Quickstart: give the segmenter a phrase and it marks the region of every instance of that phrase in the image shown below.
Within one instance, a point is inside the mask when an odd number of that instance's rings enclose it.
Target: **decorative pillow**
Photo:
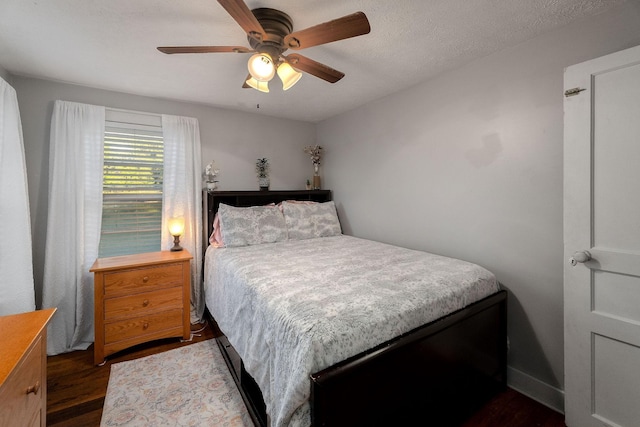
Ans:
[[[267,243],[272,243],[287,240],[287,231],[284,216],[275,205],[263,206],[255,206],[243,208],[235,207],[227,205],[221,203],[218,210],[219,224],[222,240],[226,247],[246,246]]]
[[[320,202],[312,201],[307,201],[301,200],[303,201],[297,200],[287,200],[277,204],[277,205],[281,212],[283,211],[283,203],[287,202],[288,203],[308,204],[316,204]]]
[[[311,204],[305,203],[294,203],[285,201],[281,203],[287,228],[288,234],[290,240],[301,240],[313,238],[334,236],[342,234],[341,229],[334,202],[316,203]]]
[[[213,230],[209,238],[209,243],[215,247],[223,247],[224,245],[220,228],[219,216],[216,212],[213,222],[212,226]]]

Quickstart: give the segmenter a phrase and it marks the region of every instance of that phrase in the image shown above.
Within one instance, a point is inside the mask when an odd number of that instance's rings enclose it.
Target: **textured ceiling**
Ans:
[[[249,8],[268,7],[282,10],[292,17],[296,31],[358,11],[365,12],[372,27],[371,34],[298,51],[304,55],[344,72],[347,76],[334,85],[306,74],[290,91],[283,92],[276,77],[268,94],[241,88],[249,55],[232,53],[165,55],[156,50],[157,46],[188,45],[248,45],[245,33],[215,0],[169,1],[165,0],[0,0],[0,65],[11,73],[147,96],[193,102],[281,117],[316,122],[406,88],[477,58],[514,45],[580,18],[599,13],[626,0],[245,0]]]

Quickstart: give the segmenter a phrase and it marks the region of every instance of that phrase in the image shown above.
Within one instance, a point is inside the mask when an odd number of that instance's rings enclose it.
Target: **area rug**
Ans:
[[[196,426],[249,427],[254,426],[214,339],[212,339],[139,359],[113,364],[111,370],[100,426]]]

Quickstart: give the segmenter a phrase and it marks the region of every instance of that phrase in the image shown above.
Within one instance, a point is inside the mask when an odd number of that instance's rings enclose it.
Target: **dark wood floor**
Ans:
[[[130,360],[190,344],[180,342],[176,339],[169,339],[141,345],[117,354],[109,358],[104,366],[99,367],[93,366],[93,347],[83,351],[77,351],[48,358],[47,366],[48,372],[47,425],[56,427],[81,426],[99,426],[109,377],[110,366],[114,363]],[[564,427],[564,416],[544,406],[511,389],[507,390],[497,396],[465,422],[461,427]],[[191,342],[196,342],[212,338],[216,335],[211,326],[207,325]],[[200,329],[195,326],[191,329]]]

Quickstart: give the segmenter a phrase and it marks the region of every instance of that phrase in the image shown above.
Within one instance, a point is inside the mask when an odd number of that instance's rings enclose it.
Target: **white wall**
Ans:
[[[325,185],[333,190],[346,231],[355,235],[464,259],[478,263],[493,271],[509,291],[510,383],[551,406],[562,409],[563,365],[563,195],[562,188],[563,138],[563,70],[566,66],[632,46],[640,43],[640,4],[628,3],[607,13],[593,17],[476,61],[422,84],[318,124],[318,143],[326,148],[323,171]]]
[[[0,65],[0,78],[2,78],[9,83],[11,83],[11,79],[10,81],[11,76],[9,72]]]
[[[198,119],[201,133],[203,171],[205,165],[214,158],[220,171],[220,190],[258,190],[255,168],[255,160],[260,157],[269,157],[271,165],[271,190],[303,189],[307,178],[312,175],[312,165],[303,150],[305,146],[315,144],[315,124],[274,118],[200,105],[156,99],[12,75],[12,84],[17,92],[23,127],[30,199],[34,258],[34,276],[37,298],[40,302],[44,261],[44,245],[46,233],[48,190],[49,135],[53,102],[58,99],[132,110],[194,117]]]

